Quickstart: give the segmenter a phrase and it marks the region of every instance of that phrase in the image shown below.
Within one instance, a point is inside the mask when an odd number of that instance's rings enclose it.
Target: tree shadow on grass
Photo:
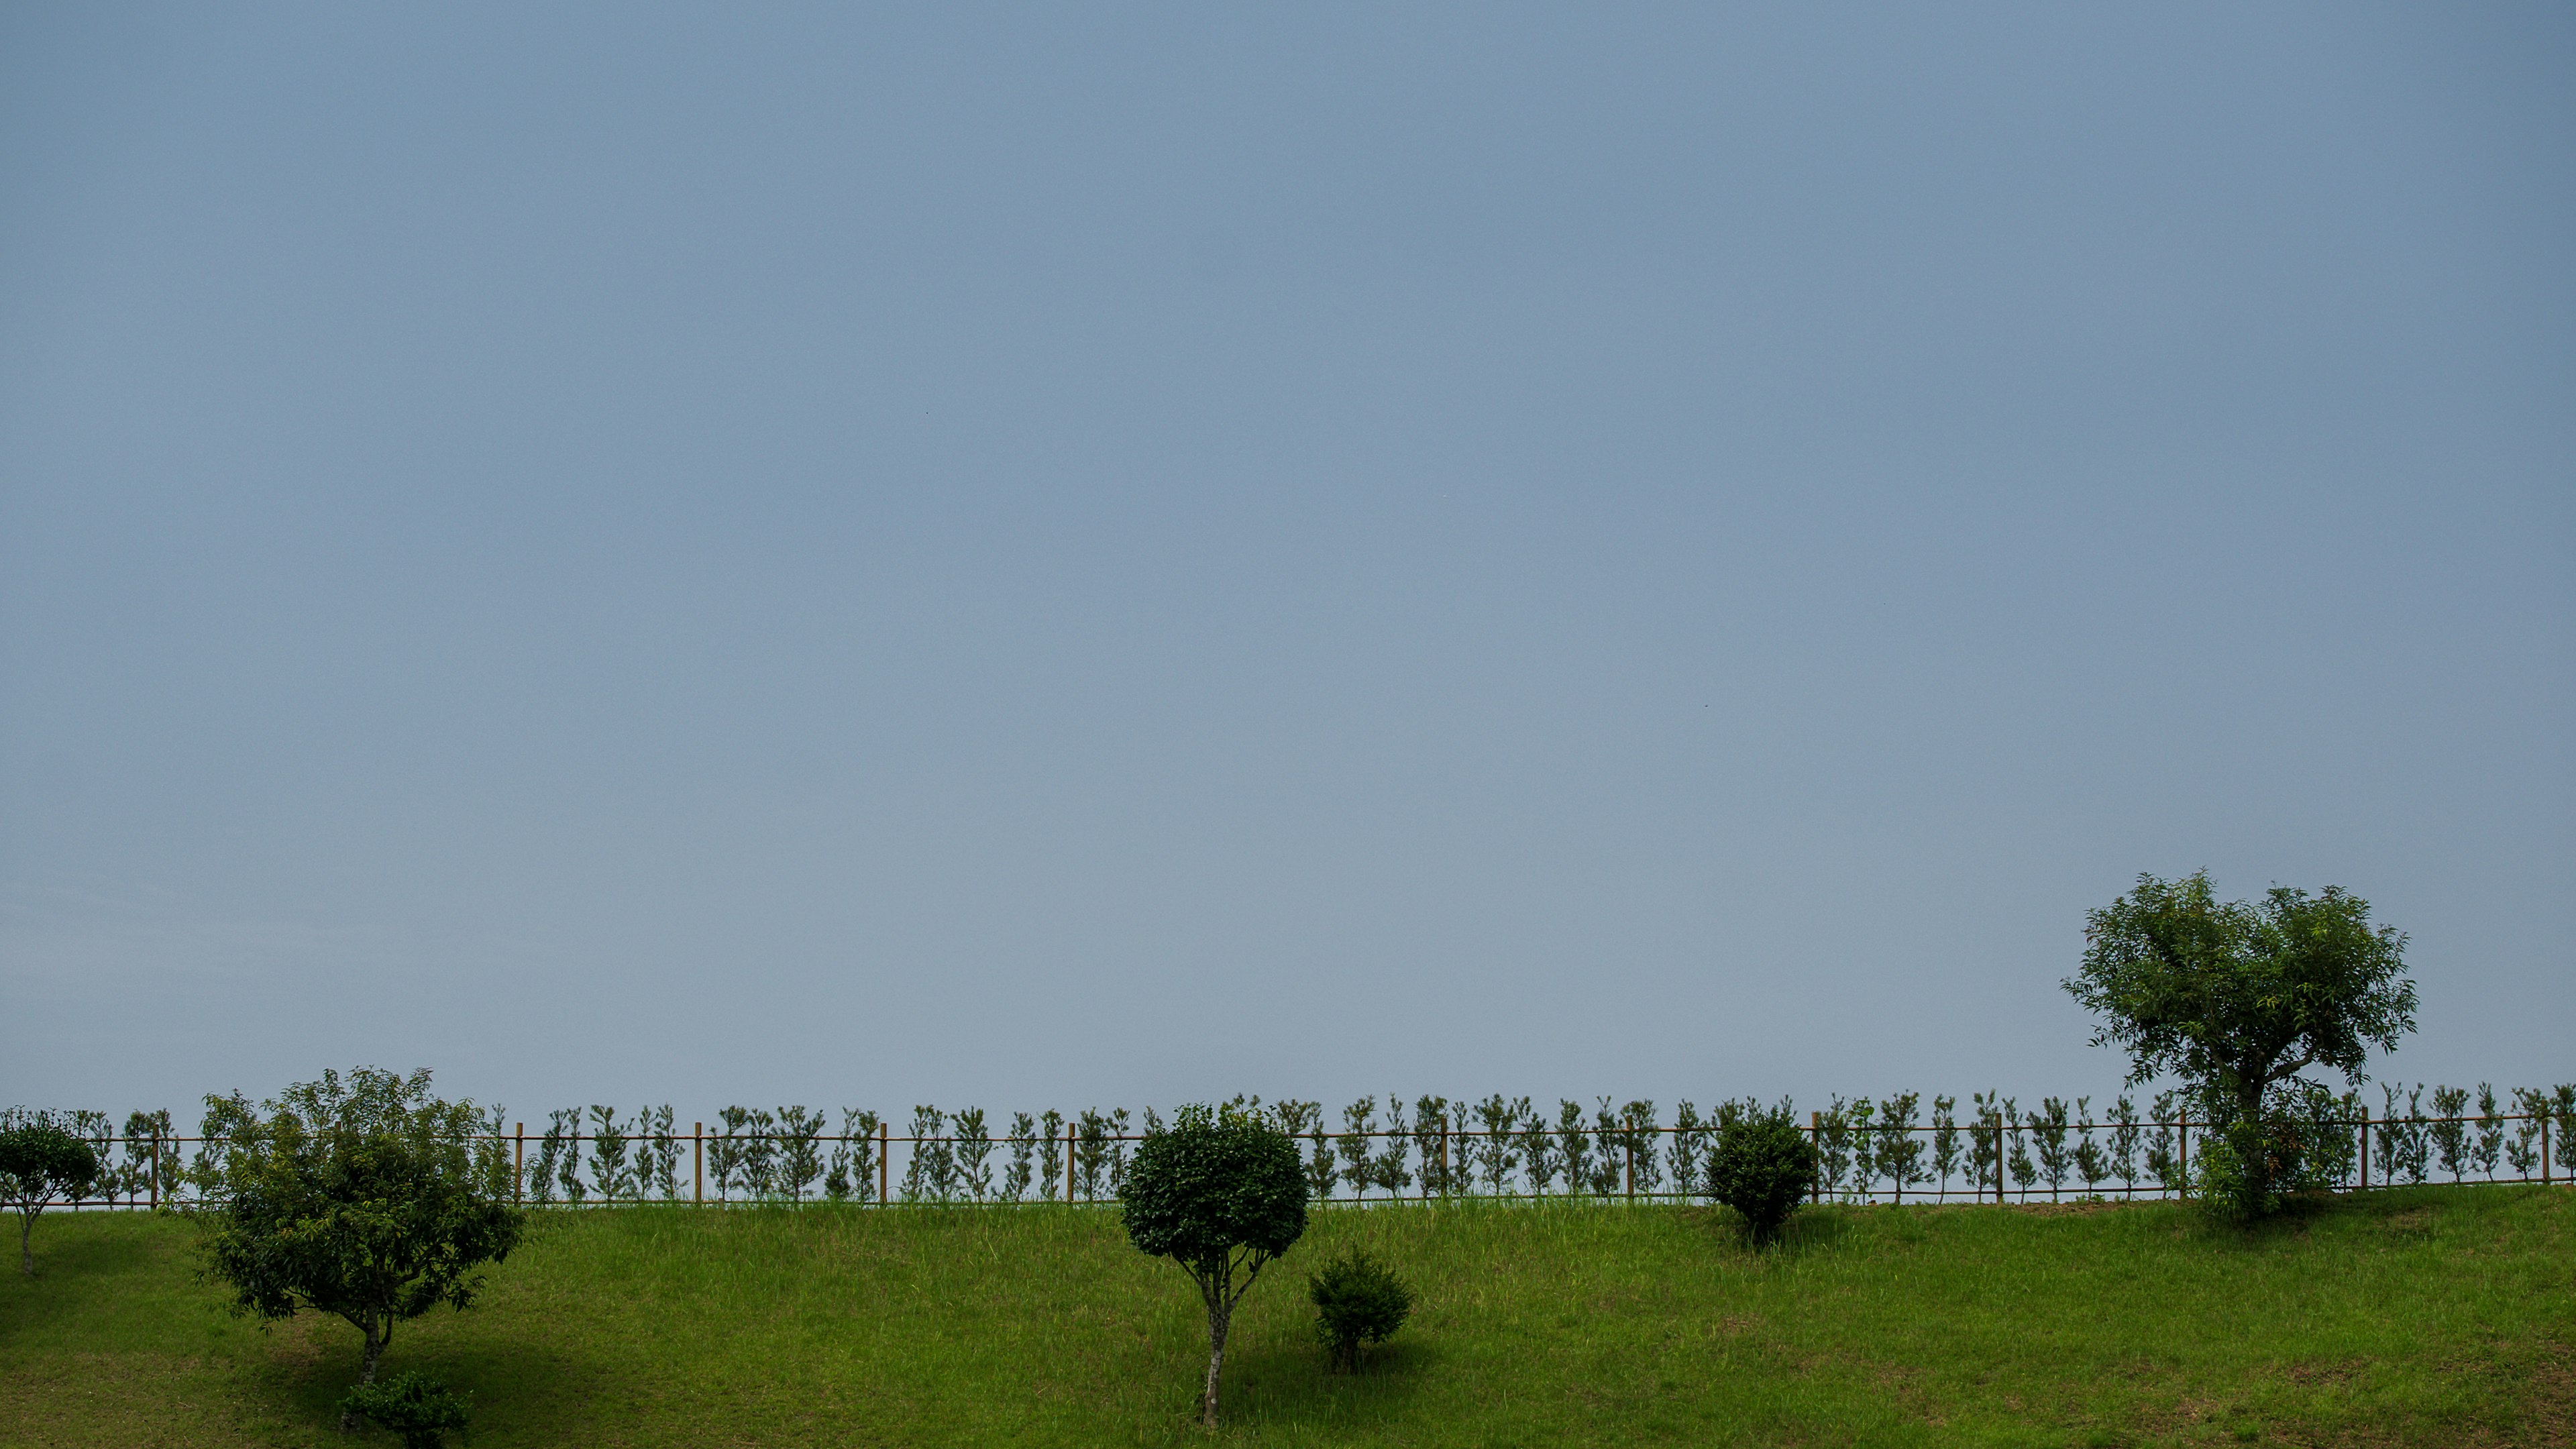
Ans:
[[[1784,1224],[1777,1237],[1767,1242],[1757,1240],[1745,1218],[1729,1207],[1684,1208],[1680,1219],[1713,1246],[1757,1259],[1782,1260],[1843,1245],[1857,1232],[1851,1214],[1829,1205],[1802,1208]]]
[[[473,1442],[568,1444],[596,1436],[600,1373],[591,1362],[550,1345],[532,1342],[451,1344],[433,1337],[406,1342],[400,1333],[378,1367],[379,1378],[412,1370],[437,1378],[452,1390],[472,1395]],[[315,1320],[254,1370],[241,1376],[244,1407],[275,1419],[329,1430],[338,1423],[340,1401],[354,1385],[360,1370],[360,1341],[355,1329],[335,1318]]]
[[[22,1272],[15,1213],[9,1215],[4,1270],[7,1286],[0,1289],[0,1344],[87,1314],[98,1296],[144,1273],[154,1247],[141,1237],[125,1234],[73,1234],[57,1229],[48,1242],[45,1221],[40,1217],[35,1227],[36,1275],[31,1279]]]
[[[1355,1427],[1402,1415],[1446,1357],[1435,1341],[1406,1333],[1366,1350],[1357,1373],[1333,1373],[1321,1345],[1286,1342],[1267,1343],[1229,1356],[1221,1402],[1221,1419],[1230,1426]]]

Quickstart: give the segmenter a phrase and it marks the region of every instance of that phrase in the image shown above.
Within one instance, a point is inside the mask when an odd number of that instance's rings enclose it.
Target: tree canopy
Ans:
[[[481,1284],[480,1267],[503,1259],[522,1239],[523,1216],[506,1202],[509,1168],[497,1142],[476,1140],[488,1127],[471,1102],[448,1103],[433,1097],[426,1069],[404,1076],[362,1066],[343,1079],[334,1071],[255,1108],[239,1095],[208,1098],[207,1135],[222,1141],[221,1206],[210,1216],[202,1246],[208,1273],[235,1289],[235,1310],[277,1320],[309,1308],[342,1316],[365,1336],[361,1385],[369,1383],[396,1324],[442,1305],[469,1307]]]
[[[2368,902],[2331,885],[2318,894],[2276,885],[2260,902],[2218,902],[2206,871],[2173,882],[2142,873],[2133,890],[2089,914],[2083,966],[2063,987],[2103,1019],[2091,1041],[2128,1052],[2133,1084],[2168,1073],[2181,1079],[2221,1125],[2237,1128],[2240,1150],[2257,1140],[2266,1102],[2314,1067],[2331,1068],[2358,1086],[2371,1048],[2390,1050],[2414,1027],[2415,985],[2403,976],[2406,936],[2390,927],[2371,927]],[[2254,1149],[2242,1166],[2249,1200],[2268,1197],[2273,1170]]]
[[[1210,1357],[1203,1397],[1203,1420],[1214,1427],[1224,1350],[1232,1310],[1267,1265],[1301,1238],[1307,1222],[1307,1180],[1294,1143],[1277,1128],[1236,1104],[1219,1108],[1197,1105],[1181,1108],[1169,1128],[1146,1136],[1120,1185],[1119,1197],[1130,1241],[1142,1252],[1175,1260],[1198,1287],[1209,1316]]]
[[[102,1166],[91,1144],[67,1130],[48,1113],[13,1111],[0,1118],[0,1200],[19,1210],[22,1222],[22,1269],[30,1277],[35,1273],[31,1242],[33,1220],[56,1199],[79,1199],[99,1181]]]

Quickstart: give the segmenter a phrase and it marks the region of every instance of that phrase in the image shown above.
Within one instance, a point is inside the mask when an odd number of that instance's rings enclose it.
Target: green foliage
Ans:
[[[384,1381],[357,1385],[338,1403],[343,1415],[363,1418],[402,1437],[405,1449],[442,1449],[445,1432],[467,1433],[471,1396],[452,1392],[439,1380],[411,1370]]]
[[[2402,976],[2405,936],[2390,927],[2371,928],[2367,902],[2331,886],[2318,895],[2275,886],[2260,904],[2216,901],[2206,871],[2172,883],[2143,873],[2132,891],[2088,916],[2086,958],[2064,989],[2103,1019],[2093,1044],[2118,1046],[2129,1054],[2133,1085],[2169,1073],[2180,1078],[2219,1125],[2245,1181],[2231,1199],[2238,1207],[2278,1201],[2280,1193],[2262,1180],[2274,1155],[2258,1146],[2275,1135],[2263,1125],[2268,1098],[2311,1066],[2334,1069],[2359,1086],[2369,1049],[2391,1050],[2414,1026],[2415,986]]]
[[[1769,1110],[1748,1099],[1733,1112],[1722,1114],[1716,1145],[1710,1154],[1706,1179],[1708,1196],[1741,1214],[1757,1243],[1776,1239],[1784,1225],[1818,1187],[1818,1151],[1809,1133],[1798,1126],[1786,1098]]]
[[[1333,1258],[1308,1277],[1308,1294],[1318,1311],[1317,1332],[1336,1371],[1357,1372],[1362,1344],[1383,1342],[1401,1328],[1415,1306],[1412,1290],[1387,1266],[1357,1247]]]
[[[91,1143],[68,1129],[53,1113],[15,1109],[0,1115],[0,1199],[20,1212],[22,1231],[22,1270],[31,1277],[35,1272],[31,1244],[32,1224],[45,1208],[57,1199],[77,1201],[94,1188],[102,1175],[99,1155]]]
[[[229,1198],[205,1217],[201,1251],[206,1273],[233,1289],[235,1312],[280,1320],[307,1308],[342,1316],[364,1335],[364,1383],[397,1324],[443,1304],[462,1311],[480,1289],[482,1266],[503,1260],[522,1240],[523,1214],[507,1205],[511,1170],[498,1140],[477,1137],[491,1129],[469,1102],[446,1103],[432,1095],[426,1069],[407,1077],[361,1066],[344,1081],[336,1072],[292,1087],[256,1109],[240,1095],[207,1098],[208,1119],[220,1123],[227,1146],[223,1175]]]
[[[2319,1085],[2301,1082],[2276,1089],[2259,1115],[2249,1118],[2225,1112],[2212,1121],[2207,1135],[2195,1137],[2195,1173],[2200,1200],[2210,1211],[2239,1222],[2250,1222],[2278,1211],[2289,1195],[2338,1187],[2354,1171],[2355,1138],[2347,1123],[2359,1113],[2357,1096],[2338,1097]]]
[[[1132,1245],[1148,1255],[1173,1259],[1197,1285],[1208,1314],[1210,1360],[1203,1396],[1203,1421],[1214,1428],[1225,1341],[1234,1308],[1268,1263],[1289,1249],[1306,1230],[1308,1183],[1294,1143],[1273,1124],[1231,1103],[1224,1107],[1184,1106],[1167,1129],[1147,1136],[1119,1187],[1122,1219]]]

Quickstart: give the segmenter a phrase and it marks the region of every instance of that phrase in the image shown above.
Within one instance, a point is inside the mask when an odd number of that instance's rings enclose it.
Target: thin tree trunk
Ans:
[[[34,1276],[35,1272],[32,1258],[31,1237],[33,1214],[22,1211],[22,1265],[24,1273],[28,1276]]]
[[[361,1387],[371,1384],[389,1335],[380,1335],[377,1324],[371,1317],[362,1327],[365,1337],[361,1376],[357,1384]],[[353,1411],[344,1411],[339,1426],[341,1433],[356,1433],[360,1426],[360,1417]]]
[[[1230,1305],[1219,1297],[1210,1303],[1209,1332],[1211,1352],[1203,1396],[1203,1425],[1213,1431],[1217,1426],[1219,1382],[1230,1323]]]

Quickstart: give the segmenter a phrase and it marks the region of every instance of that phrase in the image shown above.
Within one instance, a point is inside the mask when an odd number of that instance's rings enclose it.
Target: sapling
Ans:
[[[1420,1165],[1419,1180],[1425,1199],[1451,1196],[1451,1165],[1447,1160],[1450,1103],[1445,1097],[1425,1094],[1416,1100],[1412,1137]]]
[[[1131,1119],[1129,1109],[1122,1107],[1113,1110],[1109,1115],[1110,1137],[1110,1152],[1108,1166],[1110,1194],[1116,1196],[1124,1179],[1130,1156],[1130,1150],[1127,1140]]]
[[[2048,1185],[2053,1202],[2058,1200],[2070,1163],[2067,1141],[2069,1122],[2068,1105],[2063,1099],[2044,1097],[2040,1114],[2033,1118],[2040,1171]]]
[[[2094,1137],[2095,1125],[2092,1121],[2089,1096],[2081,1096],[2076,1100],[2074,1112],[2079,1137],[2073,1156],[2076,1174],[2082,1180],[2087,1197],[2098,1197],[2096,1186],[2111,1174],[2109,1165]]]
[[[1589,1190],[1593,1179],[1591,1139],[1585,1130],[1583,1111],[1579,1103],[1561,1098],[1556,1134],[1559,1153],[1558,1162],[1565,1180],[1567,1195],[1579,1195]]]
[[[1033,1159],[1036,1143],[1036,1124],[1030,1113],[1015,1111],[1008,1139],[1010,1160],[1001,1185],[1001,1197],[1006,1201],[1016,1203],[1024,1198],[1031,1184],[1033,1173]]]
[[[730,1203],[734,1189],[742,1184],[743,1166],[743,1142],[741,1134],[749,1115],[747,1109],[737,1106],[724,1107],[718,1114],[718,1131],[705,1145],[706,1163],[720,1203]]]
[[[1476,1154],[1476,1170],[1487,1193],[1499,1196],[1505,1193],[1520,1162],[1518,1125],[1529,1109],[1529,1098],[1508,1100],[1496,1092],[1475,1107],[1475,1118],[1481,1131]]]
[[[1830,1096],[1826,1109],[1813,1115],[1811,1135],[1817,1148],[1819,1196],[1829,1200],[1841,1200],[1852,1165],[1849,1106],[1839,1095]]]
[[[2393,1084],[2382,1083],[2385,1117],[2381,1137],[2383,1148],[2381,1158],[2384,1185],[2393,1185],[2401,1172],[2410,1184],[2424,1182],[2428,1165],[2426,1130],[2420,1113],[2421,1083],[2406,1095],[2406,1112],[2400,1116]]]
[[[128,1195],[139,1192],[148,1196],[156,1193],[166,1207],[171,1204],[184,1173],[168,1109],[130,1113],[125,1126],[125,1137],[133,1178]]]
[[[561,1154],[556,1163],[556,1185],[562,1192],[565,1201],[577,1207],[587,1200],[588,1192],[581,1176],[582,1113],[580,1108],[569,1108],[552,1114],[550,1126],[560,1130]]]
[[[1968,1148],[1972,1195],[1982,1198],[1989,1189],[1999,1192],[2002,1185],[2001,1136],[2001,1120],[1996,1093],[1972,1093],[1973,1116]]]
[[[604,1202],[612,1203],[629,1196],[628,1135],[618,1122],[612,1108],[594,1104],[590,1109],[592,1120],[590,1167],[593,1187]]]
[[[1386,1103],[1386,1129],[1384,1141],[1370,1167],[1371,1181],[1391,1198],[1400,1197],[1413,1180],[1406,1167],[1409,1150],[1409,1135],[1404,1106],[1395,1094],[1389,1093]]]
[[[806,1189],[824,1172],[819,1139],[825,1119],[819,1110],[797,1106],[784,1106],[778,1109],[777,1151],[773,1161],[772,1195],[785,1198],[792,1204],[801,1204]]]
[[[1640,1195],[1651,1195],[1659,1189],[1661,1182],[1658,1111],[1654,1102],[1640,1099],[1627,1102],[1618,1111],[1618,1129],[1622,1150],[1626,1189]]]
[[[2536,1175],[2539,1163],[2540,1112],[2546,1100],[2530,1088],[2510,1088],[2512,1115],[2517,1119],[2512,1134],[2503,1141],[2503,1156],[2517,1179],[2528,1180]],[[2382,1141],[2387,1137],[2383,1127]]]
[[[1956,1098],[1946,1095],[1936,1095],[1933,1100],[1932,1166],[1937,1177],[1939,1198],[1946,1200],[1948,1182],[1960,1164],[1961,1154],[1960,1133],[1955,1114]]]
[[[2431,1123],[2429,1135],[2440,1170],[2450,1173],[2455,1183],[2461,1181],[2470,1162],[2469,1125],[2464,1119],[2471,1096],[2466,1089],[2437,1085],[2432,1092],[2435,1120]]]
[[[1559,1145],[1543,1114],[1537,1112],[1527,1097],[1519,1101],[1520,1115],[1519,1139],[1524,1168],[1533,1197],[1547,1196],[1560,1171]]]
[[[1669,1140],[1669,1161],[1670,1175],[1677,1191],[1687,1193],[1702,1179],[1708,1132],[1707,1124],[1703,1123],[1694,1104],[1686,1098],[1677,1104],[1674,1126]]]
[[[902,1185],[902,1199],[908,1202],[945,1201],[951,1195],[954,1161],[944,1136],[947,1115],[933,1105],[915,1105],[911,1133],[911,1149]]]
[[[1845,1132],[1850,1156],[1851,1176],[1848,1198],[1862,1202],[1872,1201],[1878,1171],[1876,1153],[1878,1143],[1874,1100],[1864,1095],[1857,1097],[1845,1107]]]
[[[1359,1199],[1365,1200],[1368,1188],[1374,1183],[1374,1158],[1370,1143],[1375,1121],[1376,1099],[1371,1095],[1346,1106],[1342,1114],[1345,1129],[1336,1138],[1343,1181]]]
[[[2478,1089],[2478,1132],[2474,1160],[2486,1178],[2492,1180],[2499,1162],[2504,1127],[2497,1100],[2491,1084],[2481,1082]]]
[[[2008,1146],[2006,1163],[2021,1201],[2027,1201],[2029,1191],[2040,1179],[2040,1173],[2030,1157],[2025,1132],[2034,1119],[2027,1119],[2018,1113],[2016,1099],[2004,1098],[2000,1112]]]
[[[1895,1200],[1901,1204],[1906,1187],[1925,1180],[1921,1162],[1924,1144],[1915,1134],[1918,1113],[1919,1093],[1904,1092],[1878,1102],[1878,1136],[1875,1158],[1877,1175],[1892,1182]]]
[[[952,1114],[950,1121],[950,1148],[954,1171],[953,1178],[957,1194],[979,1202],[991,1195],[992,1174],[989,1162],[992,1146],[984,1111],[980,1108],[967,1108]]]
[[[1039,1123],[1041,1139],[1040,1162],[1043,1180],[1041,1195],[1043,1200],[1054,1201],[1064,1178],[1065,1161],[1063,1148],[1065,1121],[1060,1112],[1049,1108],[1040,1115]]]
[[[779,1195],[778,1170],[779,1143],[776,1136],[777,1122],[773,1114],[766,1109],[748,1109],[744,1115],[745,1132],[740,1152],[741,1169],[747,1193],[756,1200],[767,1201]]]
[[[1085,1109],[1079,1114],[1075,1129],[1074,1166],[1078,1197],[1085,1202],[1097,1202],[1110,1168],[1110,1118],[1092,1109]]]
[[[646,1149],[649,1165],[650,1184],[666,1202],[678,1201],[676,1174],[679,1152],[672,1106],[665,1104],[644,1114],[644,1125],[648,1134]],[[639,1184],[639,1198],[644,1189]]]
[[[2108,1154],[2109,1175],[2118,1177],[2123,1182],[2124,1196],[2134,1197],[2138,1173],[2138,1156],[2140,1129],[2134,1102],[2130,1094],[2123,1092],[2113,1105],[2113,1126]]]
[[[2171,1090],[2157,1093],[2151,1106],[2152,1128],[2146,1139],[2144,1161],[2146,1171],[2165,1193],[2179,1193],[2184,1185],[2177,1149],[2176,1124],[2179,1105],[2177,1094]]]

